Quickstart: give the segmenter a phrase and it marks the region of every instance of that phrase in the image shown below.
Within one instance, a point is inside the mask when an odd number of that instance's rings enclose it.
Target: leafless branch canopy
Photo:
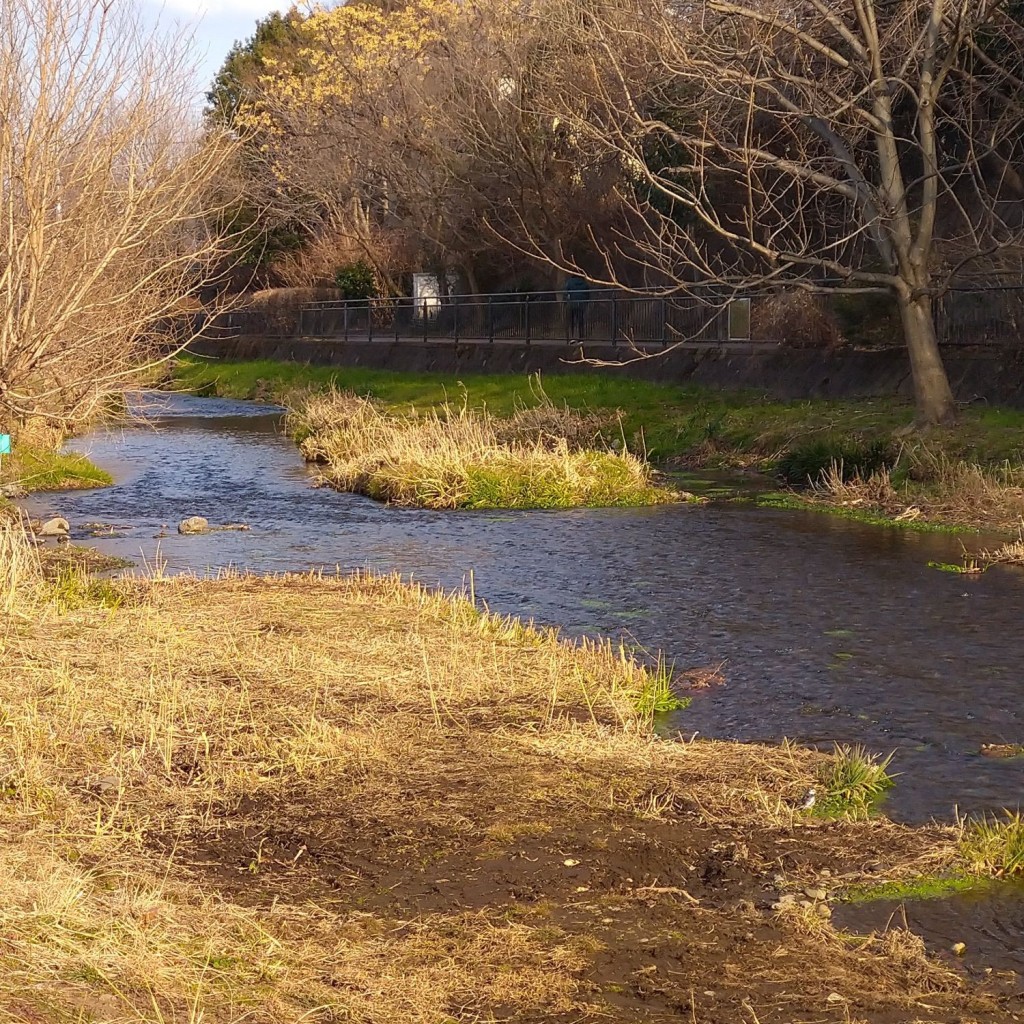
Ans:
[[[191,82],[183,65],[182,40],[160,41],[142,34],[127,4],[89,0],[6,0],[0,8],[0,427],[12,427],[12,419],[41,415],[67,423],[88,414],[119,381],[168,340],[159,329],[205,281],[224,253],[224,240],[208,229],[215,218],[208,185],[229,154],[230,145],[189,125]]]

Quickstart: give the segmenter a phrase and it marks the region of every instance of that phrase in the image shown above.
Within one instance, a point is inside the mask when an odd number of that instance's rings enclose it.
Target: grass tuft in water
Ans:
[[[862,745],[837,745],[832,758],[823,770],[820,777],[822,792],[813,809],[815,816],[829,818],[848,818],[861,819],[869,817],[887,790],[894,786],[894,779],[887,773],[893,755],[883,757],[870,753]]]
[[[10,461],[10,469],[4,465],[4,482],[10,483],[25,491],[47,491],[84,489],[111,485],[114,481],[110,474],[96,466],[84,456],[74,453],[50,451],[42,448],[20,446]]]
[[[962,855],[971,870],[1001,878],[1024,875],[1024,818],[1020,812],[1006,811],[1003,819],[987,816],[967,823],[960,845]]]
[[[938,561],[930,561],[927,563],[928,567],[947,573],[961,575],[969,575],[981,573],[985,568],[978,564],[977,558],[965,554],[964,560],[961,564],[949,563]]]
[[[637,712],[645,719],[687,708],[691,702],[691,698],[679,696],[675,689],[673,668],[660,658],[654,669],[648,671],[644,678],[642,687],[635,693],[634,702]]]

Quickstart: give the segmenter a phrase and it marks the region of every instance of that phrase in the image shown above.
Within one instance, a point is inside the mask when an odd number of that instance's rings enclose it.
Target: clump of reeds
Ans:
[[[814,808],[816,814],[827,817],[867,818],[889,788],[895,784],[888,771],[893,755],[882,757],[872,754],[860,745],[836,745],[834,753],[821,772],[822,793]]]
[[[1024,816],[1019,812],[1006,811],[1003,819],[986,816],[966,824],[961,842],[961,852],[971,870],[997,877],[1008,877],[1024,875]]]
[[[1007,542],[994,549],[986,549],[973,556],[974,563],[986,568],[995,564],[1024,565],[1024,532],[1021,532],[1016,540]]]
[[[386,411],[370,400],[333,391],[308,396],[291,415],[291,429],[299,437],[304,457],[322,465],[323,480],[332,486],[400,505],[437,509],[554,508],[652,505],[676,499],[675,493],[654,485],[652,469],[644,459],[626,450],[616,451],[602,441],[599,417],[546,403],[518,409],[510,418],[497,418],[485,410],[446,404],[423,413]]]
[[[1024,466],[1007,462],[991,467],[949,458],[946,454],[923,448],[902,451],[898,463],[863,476],[846,472],[842,463],[831,463],[812,484],[813,497],[831,504],[877,512],[895,519],[915,519],[963,525],[1007,527],[1019,522],[1024,514]]]

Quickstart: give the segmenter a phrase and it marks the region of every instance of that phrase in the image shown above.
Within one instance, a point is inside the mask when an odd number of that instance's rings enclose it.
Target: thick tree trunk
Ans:
[[[905,341],[910,358],[916,405],[915,421],[918,427],[952,423],[957,418],[957,410],[937,342],[932,303],[928,296],[913,298],[899,294],[897,298],[900,310]]]

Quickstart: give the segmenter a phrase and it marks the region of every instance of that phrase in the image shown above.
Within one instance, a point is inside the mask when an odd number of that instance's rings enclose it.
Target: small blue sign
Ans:
[[[8,434],[0,434],[0,455],[10,455],[12,450],[11,441],[11,436]]]

